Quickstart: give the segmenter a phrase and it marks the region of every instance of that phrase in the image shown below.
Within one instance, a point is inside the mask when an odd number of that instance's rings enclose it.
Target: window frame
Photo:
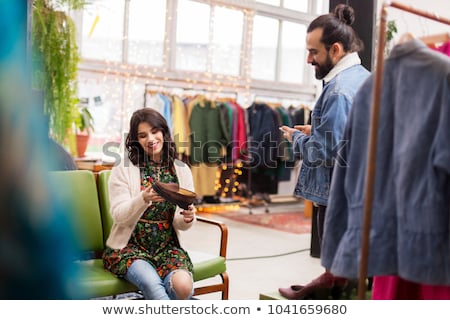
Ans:
[[[240,94],[248,95],[271,96],[282,98],[292,98],[307,101],[313,101],[318,93],[312,70],[305,64],[303,79],[303,83],[291,83],[279,81],[281,64],[280,58],[281,52],[281,43],[282,21],[288,21],[308,25],[317,15],[316,1],[309,0],[309,13],[305,13],[288,9],[282,7],[283,1],[279,7],[257,2],[253,0],[190,0],[214,6],[220,6],[243,11],[244,15],[242,41],[242,60],[240,64],[238,76],[233,76],[210,73],[206,76],[203,72],[175,70],[176,24],[176,15],[171,14],[177,9],[178,0],[166,0],[166,28],[164,40],[163,63],[161,67],[128,64],[128,20],[130,0],[124,0],[124,22],[122,46],[122,62],[112,62],[90,59],[83,59],[79,66],[80,71],[84,74],[94,74],[113,75],[125,78],[145,78],[148,83],[163,87],[176,87],[180,88],[204,90],[234,91]],[[251,65],[251,55],[252,51],[251,38],[252,23],[255,15],[261,15],[279,20],[276,68],[274,81],[251,79],[248,69]],[[82,25],[82,12],[73,15],[77,25]],[[78,40],[81,40],[81,35],[79,30]],[[326,0],[322,4],[326,6]]]

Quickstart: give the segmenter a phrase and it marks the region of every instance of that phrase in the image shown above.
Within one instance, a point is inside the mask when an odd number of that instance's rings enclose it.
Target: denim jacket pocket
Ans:
[[[300,170],[300,174],[297,186],[296,185],[297,190],[323,198],[328,197],[329,193],[330,185],[330,169],[323,167],[317,167],[315,168],[304,168]]]

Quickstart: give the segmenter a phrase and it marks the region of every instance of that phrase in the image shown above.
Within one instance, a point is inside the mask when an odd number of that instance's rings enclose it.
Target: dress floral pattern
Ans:
[[[124,276],[132,262],[139,258],[153,264],[162,280],[172,271],[178,269],[184,269],[192,272],[192,263],[188,254],[180,245],[177,235],[173,227],[172,222],[176,206],[167,201],[152,204],[143,214],[141,219],[146,221],[139,221],[136,226],[127,245],[121,249],[113,249],[106,247],[103,256],[104,267],[111,272],[120,277]],[[172,170],[165,166],[158,166],[151,163],[146,166],[140,168],[141,178],[141,188],[143,189],[149,186],[154,179],[164,182],[178,182],[176,176]]]

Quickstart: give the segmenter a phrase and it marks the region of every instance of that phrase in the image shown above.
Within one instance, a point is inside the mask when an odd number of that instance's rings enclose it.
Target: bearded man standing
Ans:
[[[371,73],[362,66],[358,53],[363,49],[363,44],[351,26],[355,19],[353,7],[342,4],[338,4],[333,13],[322,15],[311,22],[307,30],[306,42],[308,53],[307,62],[315,67],[315,77],[323,82],[323,89],[313,109],[311,125],[289,127],[285,126],[281,127],[284,137],[292,143],[294,153],[301,156],[303,160],[295,190],[293,195],[312,201],[317,211],[317,227],[320,246],[333,169],[339,147],[344,142],[340,141],[342,137],[348,114],[352,105],[354,96],[359,88]],[[317,295],[319,292],[326,295],[342,292],[350,284],[347,279],[336,277],[327,271],[307,285],[296,285],[279,289],[280,294],[289,299],[325,298]]]

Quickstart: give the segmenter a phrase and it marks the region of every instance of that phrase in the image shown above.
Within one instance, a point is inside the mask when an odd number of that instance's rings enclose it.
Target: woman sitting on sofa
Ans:
[[[167,122],[159,112],[149,108],[143,108],[134,112],[130,120],[130,128],[125,144],[127,155],[121,162],[112,169],[109,184],[111,212],[114,223],[106,243],[107,247],[103,254],[104,267],[119,277],[123,277],[140,289],[146,299],[160,300],[177,299],[191,299],[193,292],[192,263],[188,254],[180,245],[177,231],[190,229],[195,219],[195,207],[191,204],[186,211],[163,199],[152,187],[152,182],[177,183],[182,188],[193,191],[193,180],[189,166],[178,160]]]

